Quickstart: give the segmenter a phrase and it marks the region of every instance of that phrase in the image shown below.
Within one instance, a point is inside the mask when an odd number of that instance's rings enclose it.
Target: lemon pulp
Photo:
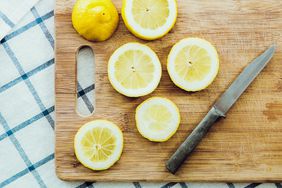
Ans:
[[[132,10],[133,16],[135,21],[140,24],[143,28],[155,29],[160,27],[165,24],[166,20],[168,17],[169,13],[168,4],[167,0],[157,0],[151,1],[153,0],[147,0],[139,1],[135,0],[134,2],[133,0]]]
[[[152,62],[152,59],[146,54],[140,50],[129,50],[120,56],[115,65],[115,75],[118,81],[119,79],[121,84],[121,85],[125,87],[130,89],[145,88],[152,80],[154,76],[154,66]]]
[[[83,150],[83,154],[93,162],[102,161],[106,161],[113,152],[116,146],[115,144],[116,140],[114,136],[112,134],[109,128],[98,128],[91,130],[89,130],[85,135],[81,142],[82,150]]]
[[[172,116],[168,109],[161,105],[155,104],[157,105],[153,105],[147,109],[144,113],[144,121],[147,121],[148,123],[148,129],[150,129],[152,131],[164,131],[168,128],[171,117]]]
[[[199,80],[203,80],[205,77],[209,72],[211,68],[211,60],[207,51],[199,46],[193,45],[195,46],[188,46],[182,49],[177,56],[175,60],[175,69],[179,76],[188,81],[191,82]]]

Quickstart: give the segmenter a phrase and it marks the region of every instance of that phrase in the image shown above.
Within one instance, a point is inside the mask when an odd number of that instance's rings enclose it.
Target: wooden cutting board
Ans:
[[[129,33],[121,19],[118,29],[111,39],[105,42],[91,43],[81,38],[74,30],[71,23],[71,11],[75,0],[57,0],[55,16],[56,31],[56,170],[59,177],[65,180],[114,181],[228,181],[252,182],[282,181],[282,8],[282,1],[278,0],[200,0],[178,0],[179,12],[177,23],[173,30],[162,39],[151,42],[140,40]],[[179,145],[191,132],[207,112],[221,93],[227,89],[229,85],[249,62],[271,45],[277,43],[277,52],[272,60],[229,112],[226,118],[221,120],[212,127],[208,134],[178,172],[175,176],[168,173],[164,164]],[[111,86],[107,78],[107,61],[114,50],[123,44],[132,41],[140,42],[148,45],[157,53],[162,63],[163,75],[159,86],[155,92],[149,96],[137,98],[128,98],[117,93]],[[166,59],[169,52],[174,43],[183,38],[191,36],[205,38],[215,45],[219,53],[220,59],[220,69],[217,79],[206,90],[194,93],[185,92],[174,85],[169,78],[166,68]],[[124,133],[124,150],[120,161],[109,170],[101,172],[94,172],[82,166],[75,157],[73,147],[73,139],[78,128],[87,122],[99,118],[105,118],[118,124]],[[153,96],[160,96],[169,98],[177,104],[180,109],[182,121],[178,131],[167,143],[152,143],[140,136],[136,128],[134,120],[134,114],[136,106],[146,99]],[[75,111],[76,99],[76,53],[78,48],[83,45],[88,45],[92,47],[95,53],[96,69],[96,101],[95,114],[87,118],[80,117]],[[121,7],[121,0],[114,1],[120,13]]]

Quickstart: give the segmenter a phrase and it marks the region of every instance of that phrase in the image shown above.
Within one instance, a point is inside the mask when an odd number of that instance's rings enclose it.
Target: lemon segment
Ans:
[[[86,39],[92,41],[104,41],[111,37],[118,25],[119,18],[117,10],[111,0],[77,0],[73,8],[72,15],[72,22],[73,26],[78,33]]]
[[[177,130],[179,126],[180,122],[180,115],[178,107],[174,103],[168,99],[159,97],[153,97],[148,99],[142,103],[137,107],[135,116],[137,129],[141,135],[151,141],[162,142],[166,141],[172,137]]]
[[[74,147],[76,156],[79,161],[85,166],[93,170],[104,170],[110,168],[114,163],[118,161],[121,155],[123,147],[123,135],[120,129],[113,123],[106,120],[97,120],[87,123],[80,128],[75,136],[74,143]]]
[[[205,40],[197,38],[187,38],[180,41],[174,45],[169,54],[167,63],[167,67],[169,75],[173,82],[179,87],[187,91],[198,91],[204,89],[210,85],[216,77],[219,67],[219,62],[218,55],[216,49],[212,45],[212,44]]]
[[[146,95],[154,91],[158,85],[160,81],[162,71],[160,62],[157,56],[149,47],[142,44],[136,43],[127,43],[116,50],[110,58],[108,65],[108,76],[111,83],[114,88],[120,93],[126,96],[131,97],[137,97]]]
[[[176,21],[177,17],[177,5],[176,0],[123,0],[122,9],[122,17],[124,21],[127,28],[136,36],[142,39],[148,40],[152,40],[157,39],[162,37],[170,31],[173,27]]]

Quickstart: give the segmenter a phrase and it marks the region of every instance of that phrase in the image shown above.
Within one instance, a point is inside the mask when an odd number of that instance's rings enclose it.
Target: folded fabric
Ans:
[[[8,33],[12,30],[12,29],[24,16],[38,1],[39,0],[1,0],[0,3],[0,40]]]

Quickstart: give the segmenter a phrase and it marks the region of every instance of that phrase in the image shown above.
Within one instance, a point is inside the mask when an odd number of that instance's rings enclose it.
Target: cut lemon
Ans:
[[[111,37],[115,31],[118,25],[119,17],[118,12],[111,0],[77,0],[73,8],[72,15],[72,22],[73,26],[78,33],[86,39],[92,41],[104,41]]]
[[[178,128],[180,123],[180,115],[178,107],[171,101],[165,98],[158,97],[154,97],[148,99],[142,103],[137,107],[135,116],[137,129],[142,136],[152,141],[158,142],[162,142],[166,141],[174,135]]]
[[[111,83],[114,88],[120,93],[126,96],[131,97],[137,97],[146,95],[154,91],[158,85],[160,81],[162,71],[160,62],[156,54],[147,46],[137,43],[127,43],[116,50],[110,58],[108,65],[108,76]]]
[[[175,44],[171,50],[168,57],[167,67],[169,75],[173,82],[179,87],[187,91],[198,91],[206,88],[212,83],[216,76],[218,72],[219,66],[219,62],[218,55],[216,49],[212,45],[212,44],[205,40],[197,38],[186,38]]]
[[[124,21],[127,28],[136,36],[142,39],[148,40],[152,40],[160,38],[169,32],[173,27],[176,21],[177,17],[177,5],[176,0],[123,0],[122,7],[122,17]]]
[[[118,126],[111,122],[104,120],[96,120],[91,122],[87,123],[81,127],[75,135],[74,144],[75,153],[77,158],[84,166],[89,168],[93,170],[104,170],[110,168],[114,163],[118,161],[121,155],[123,147],[123,135],[121,131]]]

